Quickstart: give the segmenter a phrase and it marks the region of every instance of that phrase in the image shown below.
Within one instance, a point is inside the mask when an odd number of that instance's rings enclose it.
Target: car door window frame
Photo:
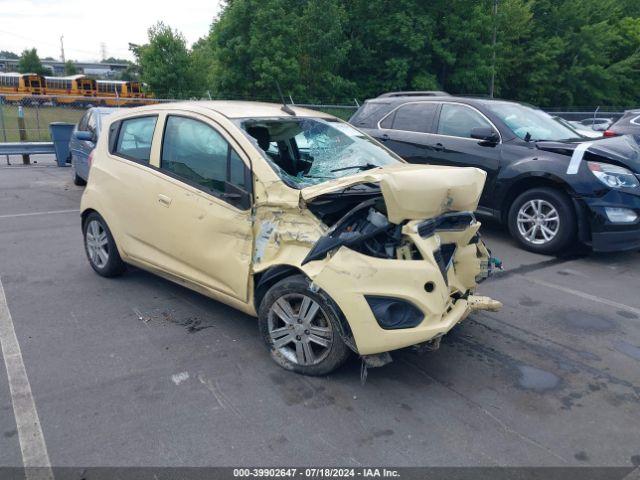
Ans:
[[[199,122],[214,130],[227,144],[226,169],[226,178],[225,182],[238,189],[244,190],[250,197],[250,205],[253,205],[253,175],[251,166],[249,166],[239,151],[243,151],[235,146],[230,140],[231,137],[224,128],[216,123],[216,127],[206,120],[200,118],[182,113],[167,112],[163,119],[162,134],[160,138],[159,162],[157,167],[152,167],[161,173],[183,183],[204,193],[213,196],[242,211],[248,210],[251,206],[247,208],[243,208],[233,199],[227,197],[226,195],[233,192],[221,192],[217,190],[209,188],[188,179],[162,167],[162,154],[164,147],[164,143],[169,117],[180,117]],[[244,174],[245,188],[234,185],[230,182],[230,164],[233,151],[244,166]],[[228,137],[222,134],[221,130],[227,133]]]
[[[434,127],[438,125],[436,120],[439,118],[439,106],[440,102],[435,101],[431,100],[425,100],[423,101],[413,101],[402,103],[394,108],[380,119],[377,123],[377,127],[379,130],[394,131],[406,133],[414,133],[418,134],[429,135],[433,134]],[[382,127],[381,125],[383,121],[390,117],[395,117],[397,111],[401,108],[413,104],[435,104],[435,110],[434,115],[432,119],[431,126],[431,132],[427,132],[413,131],[391,128]],[[392,127],[395,120],[395,118],[392,121]]]
[[[153,167],[152,162],[153,144],[160,117],[158,113],[154,113],[152,114],[148,114],[123,118],[119,120],[111,126],[109,134],[109,153],[119,158],[134,162],[141,165],[149,167]],[[118,141],[122,131],[122,127],[125,122],[131,120],[135,120],[143,118],[148,118],[150,117],[155,117],[156,121],[153,132],[151,136],[151,143],[149,151],[149,158],[146,160],[142,160],[122,153],[117,150]]]
[[[458,102],[447,101],[443,102],[439,102],[441,105],[436,115],[436,121],[434,127],[435,132],[431,134],[443,137],[461,139],[469,140],[477,143],[480,140],[469,137],[464,137],[439,133],[438,132],[443,106],[447,104],[459,106],[468,108],[474,111],[484,118],[493,129],[498,133],[499,139],[498,144],[502,144],[502,135],[500,131],[496,126],[487,116],[474,106]]]

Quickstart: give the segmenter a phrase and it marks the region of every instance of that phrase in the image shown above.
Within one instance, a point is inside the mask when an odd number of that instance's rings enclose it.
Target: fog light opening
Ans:
[[[430,281],[426,283],[425,282],[424,288],[427,293],[431,293],[435,290],[435,286],[434,282]]]
[[[638,215],[632,210],[627,208],[605,207],[605,211],[608,218],[610,222],[615,223],[633,223],[638,219]]]

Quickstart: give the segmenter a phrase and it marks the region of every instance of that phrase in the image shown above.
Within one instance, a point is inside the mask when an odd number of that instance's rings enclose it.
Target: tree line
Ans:
[[[495,62],[495,96],[547,106],[637,105],[640,97],[640,3],[636,0],[499,0],[495,16],[493,0],[228,0],[211,26],[209,34],[189,48],[180,33],[161,23],[149,29],[149,43],[134,47],[142,78],[158,96],[180,97],[201,96],[208,91],[212,97],[260,99],[277,99],[276,80],[296,102],[342,102],[373,97],[385,91],[438,89],[460,94],[487,95]]]
[[[183,98],[202,97],[277,100],[276,81],[287,98],[291,97],[298,103],[351,103],[394,90],[444,90],[454,94],[488,95],[491,77],[495,73],[495,93],[497,97],[528,102],[542,106],[636,106],[640,101],[640,0],[498,0],[495,15],[495,0],[226,0],[206,35],[189,48],[182,34],[163,22],[150,27],[147,44],[129,46],[137,60],[128,75],[141,79],[158,98]]]

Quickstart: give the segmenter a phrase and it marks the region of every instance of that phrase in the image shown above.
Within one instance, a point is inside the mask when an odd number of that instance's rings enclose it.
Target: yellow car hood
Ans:
[[[486,173],[480,169],[424,165],[399,164],[367,171],[301,189],[301,197],[306,201],[361,183],[379,183],[387,209],[387,215],[390,222],[398,224],[405,220],[417,220],[435,217],[449,211],[475,211],[485,182]]]

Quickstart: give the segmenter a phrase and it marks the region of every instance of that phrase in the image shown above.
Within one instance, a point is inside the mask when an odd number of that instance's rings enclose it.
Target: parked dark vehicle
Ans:
[[[75,185],[85,185],[88,178],[90,165],[89,157],[92,150],[94,149],[101,130],[102,119],[117,110],[117,108],[95,107],[87,110],[74,129],[69,145],[71,155],[72,171],[73,179]]]
[[[498,100],[446,96],[384,96],[366,101],[349,121],[410,162],[479,167],[488,173],[478,212],[489,215],[506,224],[513,237],[525,248],[532,251],[549,254],[561,252],[578,240],[598,251],[640,249],[640,136],[588,139],[557,121],[541,110],[525,104]]]
[[[609,127],[605,132],[605,136],[612,136],[629,134],[640,135],[640,110],[627,110],[621,118]]]
[[[587,118],[579,121],[578,123],[595,131],[603,131],[613,124],[613,119],[609,118],[595,118]]]

